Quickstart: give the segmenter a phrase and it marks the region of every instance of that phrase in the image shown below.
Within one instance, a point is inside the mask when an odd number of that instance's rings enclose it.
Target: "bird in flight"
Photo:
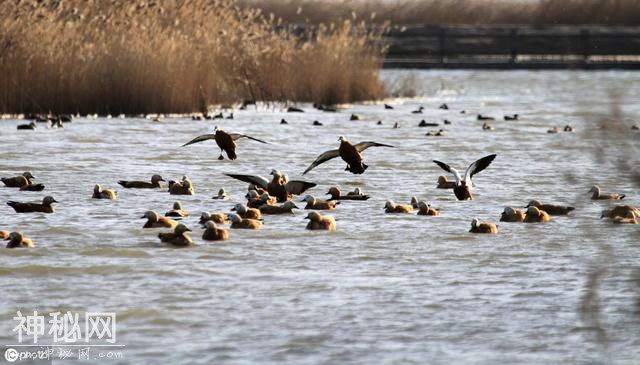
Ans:
[[[217,160],[223,160],[224,158],[222,152],[225,152],[230,160],[235,160],[237,156],[235,151],[237,146],[235,141],[242,138],[247,138],[262,143],[267,144],[267,142],[244,134],[236,133],[228,133],[216,126],[213,134],[207,134],[199,136],[183,145],[182,147],[212,139],[214,140],[220,149],[220,155]]]
[[[354,174],[362,174],[369,167],[361,161],[363,160],[362,152],[370,147],[394,147],[394,146],[370,141],[366,142],[361,142],[354,145],[350,143],[346,137],[340,135],[338,141],[340,141],[340,145],[338,149],[326,151],[316,158],[316,159],[302,174],[304,175],[314,168],[321,164],[339,156],[347,163],[345,171],[349,171]]]
[[[489,166],[496,157],[496,154],[491,154],[480,159],[472,163],[466,170],[463,179],[457,170],[442,162],[436,160],[432,160],[444,170],[455,175],[455,180],[454,193],[458,200],[473,200],[472,188],[473,186],[472,177]]]

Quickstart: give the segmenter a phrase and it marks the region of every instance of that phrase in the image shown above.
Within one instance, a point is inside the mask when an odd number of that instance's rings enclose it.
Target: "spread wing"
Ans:
[[[234,174],[224,174],[230,177],[244,182],[253,184],[262,188],[266,190],[268,185],[269,181],[263,177],[259,176],[250,175]]]
[[[183,145],[182,146],[182,147],[197,143],[212,139],[215,139],[215,134],[206,134],[197,137]]]
[[[448,165],[442,162],[435,160],[432,161],[435,163],[445,171],[453,174],[456,179],[456,185],[460,185],[460,181],[462,180],[459,173],[456,169],[452,168]]]
[[[354,146],[358,152],[361,152],[365,150],[370,147],[391,147],[393,148],[395,146],[375,142],[371,141],[366,141],[368,142],[361,142],[357,144],[354,145]]]
[[[323,153],[319,156],[316,159],[302,174],[303,175],[319,165],[331,159],[335,158],[339,156],[339,151],[340,150],[336,149],[334,150],[330,150]]]
[[[316,186],[317,184],[315,183],[297,180],[291,180],[293,181],[288,181],[285,186],[286,189],[288,193],[295,195],[300,195],[306,191],[307,190]]]
[[[487,168],[497,156],[496,154],[491,154],[480,159],[472,163],[467,169],[465,173],[465,181],[470,182],[472,177],[476,174]]]
[[[238,133],[229,133],[229,134],[234,141],[235,141],[242,138],[246,138],[262,143],[266,144],[268,143],[264,141],[250,136]]]

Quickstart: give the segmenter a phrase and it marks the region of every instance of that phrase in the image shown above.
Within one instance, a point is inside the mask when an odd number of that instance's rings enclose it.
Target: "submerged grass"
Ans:
[[[317,27],[312,34],[295,35],[278,29],[279,20],[272,16],[263,16],[259,10],[241,7],[229,0],[181,0],[124,2],[112,0],[12,0],[4,3],[0,26],[3,30],[0,34],[0,113],[132,113],[171,112],[180,113],[203,111],[211,104],[227,104],[244,100],[279,101],[305,101],[327,104],[376,99],[383,95],[379,74],[384,48],[377,45],[381,30],[368,32],[364,24],[346,20]]]

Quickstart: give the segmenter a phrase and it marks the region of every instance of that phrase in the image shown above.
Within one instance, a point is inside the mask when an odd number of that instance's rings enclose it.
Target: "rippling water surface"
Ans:
[[[16,343],[13,317],[16,312],[95,311],[117,312],[117,342],[126,345],[121,363],[163,363],[482,364],[509,363],[632,364],[640,362],[640,289],[634,279],[640,245],[638,226],[615,226],[597,217],[610,202],[591,202],[587,191],[596,182],[606,190],[627,193],[626,203],[640,205],[638,134],[629,128],[640,120],[640,74],[628,72],[425,72],[384,72],[386,79],[413,77],[426,97],[390,100],[395,110],[384,110],[381,104],[349,106],[337,113],[323,113],[306,106],[306,114],[283,113],[279,107],[236,111],[234,120],[198,121],[170,118],[158,123],[142,119],[80,119],[62,129],[16,130],[17,121],[0,121],[0,173],[9,177],[29,169],[47,189],[38,193],[0,187],[0,229],[21,230],[38,244],[36,250],[0,250],[0,343]],[[243,199],[247,185],[224,176],[223,172],[267,175],[274,167],[296,178],[320,152],[337,147],[339,134],[356,141],[371,140],[396,145],[396,149],[372,148],[364,153],[370,168],[364,175],[350,175],[337,160],[322,165],[303,177],[319,184],[311,192],[321,197],[332,184],[349,191],[358,186],[373,197],[367,202],[343,202],[335,213],[339,231],[332,233],[306,231],[303,210],[291,216],[267,216],[261,231],[233,230],[229,241],[211,244],[201,241],[197,220],[201,211],[226,211]],[[497,221],[504,206],[524,206],[531,198],[576,206],[575,214],[544,224],[500,224],[497,236],[473,235],[467,232],[472,218]],[[185,222],[194,230],[195,248],[175,249],[158,244],[157,230],[143,230],[141,215],[150,208],[165,213],[178,198],[192,214]],[[491,152],[499,155],[487,170],[476,176],[476,201],[457,202],[450,191],[435,189],[435,179],[444,172],[430,161],[437,158],[460,168]],[[192,137],[210,132],[215,125],[268,140],[269,146],[241,139],[236,161],[218,161],[214,141],[181,148]],[[175,197],[161,190],[124,190],[115,183],[121,179],[147,180],[154,172],[175,180],[186,174],[194,181],[196,196]],[[382,214],[385,199],[407,202],[413,194],[442,209],[441,217]],[[37,201],[47,193],[59,200],[56,214],[16,215],[4,202],[10,200]],[[599,320],[590,320],[579,312],[589,271],[604,269],[598,285]],[[451,120],[445,137],[425,137],[428,128],[417,128],[420,119],[436,122]],[[119,191],[118,201],[91,200],[91,191],[95,183]],[[476,113],[497,117],[494,131],[482,131]],[[546,134],[548,128],[574,125],[576,133]],[[232,196],[231,202],[210,199],[223,186]],[[522,120],[504,122],[503,114],[519,113]],[[421,105],[427,108],[422,116],[409,113]],[[352,112],[364,116],[362,121],[348,121]],[[446,111],[436,108],[445,101],[452,108]],[[312,128],[313,119],[325,124]]]

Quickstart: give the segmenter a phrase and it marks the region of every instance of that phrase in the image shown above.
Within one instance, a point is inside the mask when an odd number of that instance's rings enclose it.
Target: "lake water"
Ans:
[[[15,312],[116,312],[117,342],[123,357],[110,363],[321,364],[637,364],[640,359],[640,287],[633,274],[639,272],[640,226],[619,226],[598,218],[602,209],[615,203],[590,201],[588,191],[595,182],[607,191],[626,193],[625,203],[640,205],[640,133],[629,128],[640,121],[640,74],[631,72],[467,71],[384,71],[385,80],[405,79],[425,96],[385,100],[396,108],[386,111],[381,104],[348,105],[338,113],[324,113],[302,104],[307,113],[286,113],[279,107],[235,111],[235,120],[195,121],[185,118],[167,118],[158,123],[142,119],[79,119],[61,129],[15,130],[19,121],[0,121],[0,174],[9,177],[29,169],[47,189],[42,193],[0,187],[0,229],[20,230],[35,241],[37,249],[0,250],[0,344],[17,344]],[[370,148],[363,154],[370,167],[363,176],[348,173],[339,159],[323,164],[302,177],[319,185],[309,192],[321,197],[332,184],[350,190],[359,187],[373,198],[365,202],[343,202],[335,212],[337,233],[305,231],[304,210],[290,216],[267,216],[261,231],[232,230],[230,240],[220,243],[203,243],[197,221],[201,211],[229,211],[235,202],[243,202],[247,184],[227,178],[223,173],[267,174],[275,167],[295,179],[322,152],[337,147],[339,134],[355,142],[370,140],[395,145],[396,149]],[[576,206],[574,214],[543,224],[500,224],[498,236],[468,234],[472,218],[497,222],[504,206],[523,207],[532,198]],[[159,243],[156,230],[142,230],[145,210],[167,211],[177,199],[193,214],[183,221],[192,228],[197,247],[175,250]],[[499,154],[492,166],[475,177],[475,201],[456,202],[451,191],[434,189],[437,176],[444,174],[431,160],[438,159],[462,169],[475,159],[491,153]],[[240,140],[237,161],[217,161],[218,149],[212,141],[181,148],[191,138],[211,131],[214,125],[267,140],[269,145]],[[120,179],[146,180],[156,173],[174,181],[188,174],[197,190],[194,196],[171,196],[164,190],[125,190],[115,183]],[[414,194],[441,209],[441,216],[385,215],[382,209],[387,198],[406,204]],[[59,201],[56,214],[14,214],[6,200],[37,201],[49,193]],[[422,118],[429,122],[451,121],[445,137],[425,137],[428,128],[416,127]],[[118,201],[91,200],[92,188],[97,183],[120,192]],[[584,314],[580,309],[588,294],[598,298],[599,310]],[[477,113],[496,117],[493,131],[483,131]],[[587,290],[588,273],[602,269],[596,290]],[[576,133],[547,134],[549,127],[575,126]],[[230,201],[211,200],[221,186],[232,196]],[[520,113],[520,121],[501,121],[504,114]],[[350,113],[362,114],[363,120],[349,121]],[[424,115],[410,114],[419,106],[425,106]],[[312,120],[319,120],[325,126],[311,127]],[[451,110],[437,109],[444,102]]]

